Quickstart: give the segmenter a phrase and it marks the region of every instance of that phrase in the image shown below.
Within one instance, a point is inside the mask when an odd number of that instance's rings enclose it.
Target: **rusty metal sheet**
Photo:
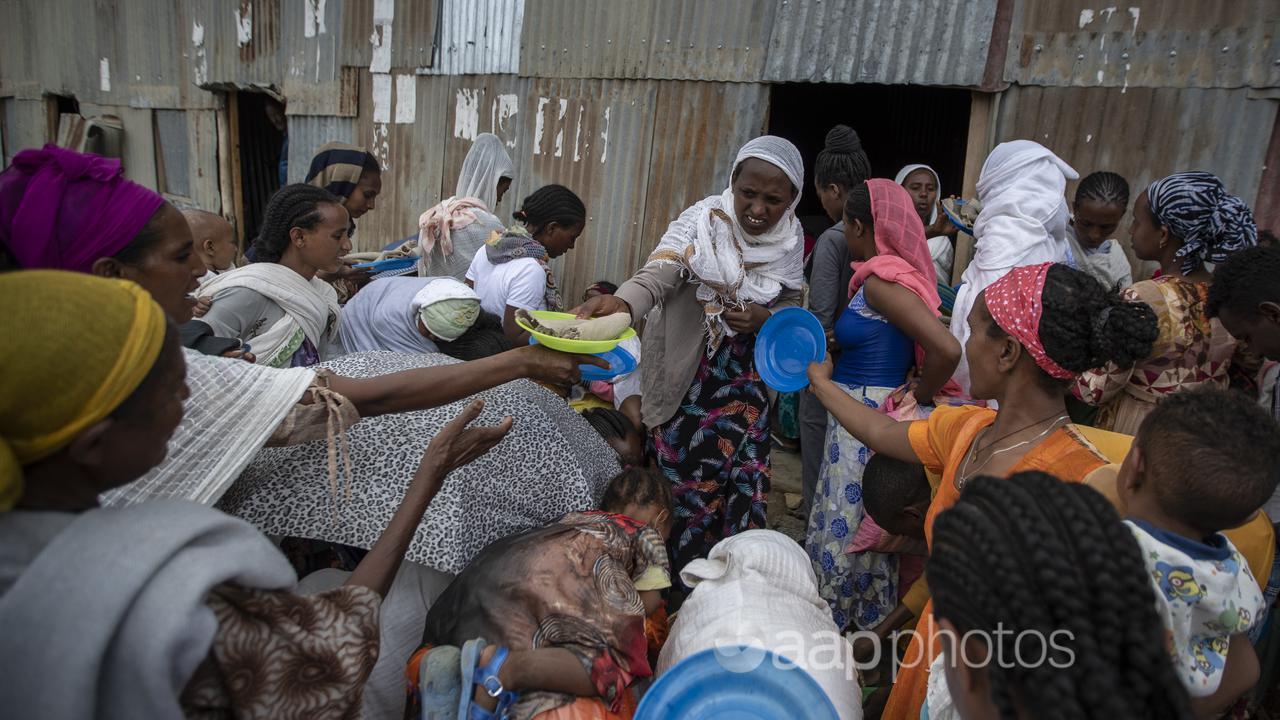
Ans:
[[[181,38],[185,38],[184,48],[189,60],[189,82],[200,88],[228,87],[269,89],[278,94],[284,79],[280,61],[281,29],[281,0],[180,0],[180,14],[183,21]]]
[[[996,142],[1022,138],[1034,140],[1053,150],[1083,176],[1098,170],[1116,171],[1130,181],[1131,199],[1153,180],[1178,171],[1203,170],[1218,175],[1229,190],[1253,205],[1257,199],[1266,151],[1277,117],[1278,101],[1250,98],[1248,89],[1154,88],[1053,88],[1012,86],[1002,95],[996,122]],[[1129,251],[1128,220],[1124,221],[1118,235]],[[1068,198],[1074,193],[1074,183],[1068,187]]]
[[[575,78],[614,78],[758,81],[764,70],[776,0],[703,0],[695,3],[676,0],[634,0],[630,2],[599,2],[595,0],[543,0],[525,3],[521,45],[520,73],[525,76]]]
[[[856,3],[827,0],[777,0],[764,80],[770,82],[823,82],[978,86],[982,83],[997,5],[996,0],[957,2],[950,0],[862,0]]]
[[[1062,0],[1055,2],[1018,2],[1014,12],[1004,78],[1023,85],[1109,87],[1276,88],[1280,86],[1280,6],[1273,0],[1238,0],[1231,2],[1203,2],[1199,0],[1132,0],[1121,7],[1082,0]]]
[[[340,58],[343,65],[367,68],[374,72],[385,72],[431,66],[434,53],[438,4],[437,0],[346,0],[342,5]],[[334,4],[340,0],[327,0]]]

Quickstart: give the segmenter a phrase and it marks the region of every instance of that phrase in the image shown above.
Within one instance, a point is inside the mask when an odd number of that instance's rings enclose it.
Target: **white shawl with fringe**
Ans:
[[[275,367],[285,366],[301,341],[297,336],[300,331],[322,354],[330,341],[334,337],[340,308],[336,291],[330,284],[316,277],[307,280],[293,270],[277,263],[260,262],[250,264],[218,275],[201,288],[201,292],[213,296],[216,303],[218,292],[241,287],[250,289],[274,301],[285,313],[281,319],[252,338],[253,351],[261,363]]]

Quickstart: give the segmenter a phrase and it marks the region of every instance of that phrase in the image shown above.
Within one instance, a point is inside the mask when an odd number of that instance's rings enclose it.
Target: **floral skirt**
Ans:
[[[689,561],[705,556],[719,540],[749,529],[766,527],[766,508],[771,476],[770,457],[769,410],[766,389],[753,366],[754,335],[739,335],[725,339],[716,354],[709,358],[704,355],[684,402],[671,419],[651,430],[650,439],[657,466],[672,483],[676,506],[673,529],[669,541],[673,582],[678,584],[679,572]]]
[[[820,594],[831,606],[835,623],[843,629],[851,620],[859,629],[870,629],[879,623],[898,603],[898,555],[868,551],[847,555],[845,550],[856,535],[864,515],[862,496],[862,477],[871,452],[864,444],[852,436],[832,417],[828,416],[825,450],[810,514],[805,542],[806,549],[813,563]],[[870,407],[878,409],[895,388],[837,385],[846,393]]]

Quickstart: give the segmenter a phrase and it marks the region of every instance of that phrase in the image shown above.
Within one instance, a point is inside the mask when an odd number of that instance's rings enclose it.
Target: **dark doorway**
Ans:
[[[251,244],[259,231],[267,202],[280,186],[279,169],[285,138],[282,105],[267,94],[256,92],[235,92],[234,97],[237,142],[239,147],[238,158],[242,225],[246,247]]]
[[[899,169],[907,164],[922,163],[934,168],[941,178],[940,197],[961,193],[970,110],[969,90],[913,86],[896,86],[867,84],[849,85],[804,83],[773,85],[770,105],[769,132],[792,141],[803,155],[806,173],[806,185],[797,213],[809,231],[826,229],[830,224],[813,189],[813,166],[818,152],[822,150],[826,133],[837,124],[849,125],[859,134],[875,177],[893,178]]]

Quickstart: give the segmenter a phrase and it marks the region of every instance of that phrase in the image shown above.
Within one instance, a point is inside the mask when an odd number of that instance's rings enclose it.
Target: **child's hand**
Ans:
[[[211,307],[212,301],[212,297],[197,297],[195,305],[193,309],[193,318],[201,318],[208,312]]]

